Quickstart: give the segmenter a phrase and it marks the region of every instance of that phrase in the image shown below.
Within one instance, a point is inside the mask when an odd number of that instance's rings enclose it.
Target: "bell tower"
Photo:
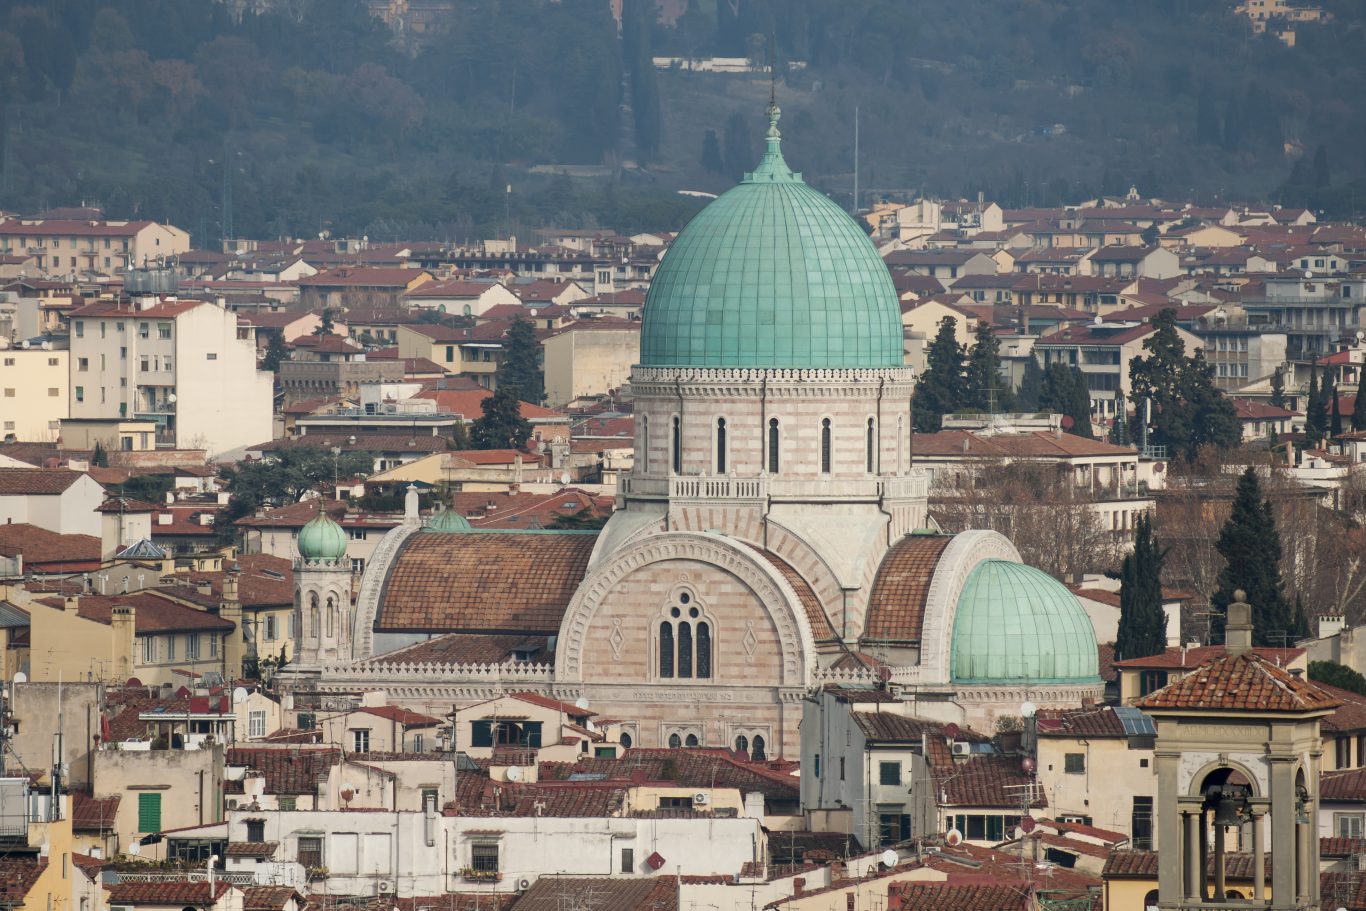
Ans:
[[[1251,607],[1240,590],[1228,608],[1225,655],[1200,670],[1136,702],[1156,722],[1157,828],[1159,855],[1159,908],[1168,909],[1228,908],[1230,901],[1249,901],[1270,911],[1319,907],[1318,783],[1320,778],[1320,720],[1340,704],[1322,690],[1252,651]],[[1226,844],[1240,842],[1253,858],[1252,886],[1229,887]]]
[[[326,662],[349,659],[351,655],[351,568],[347,553],[348,540],[345,530],[322,509],[302,528],[297,539],[298,557],[294,565],[293,664],[302,669],[315,668]]]

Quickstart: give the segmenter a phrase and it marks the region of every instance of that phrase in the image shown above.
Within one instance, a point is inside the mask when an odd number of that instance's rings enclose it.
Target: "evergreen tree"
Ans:
[[[721,154],[720,144],[715,130],[708,129],[705,134],[702,145],[700,164],[706,171],[719,174],[725,172],[725,166]]]
[[[651,45],[651,31],[655,15],[656,3],[645,0],[624,0],[622,8],[622,34],[626,71],[629,75],[637,150],[642,160],[652,160],[658,153],[660,144],[661,114],[658,86]]]
[[[289,359],[289,350],[286,346],[281,332],[270,332],[268,346],[261,365],[261,369],[273,372],[278,372],[280,363],[284,360]]]
[[[1161,654],[1166,648],[1166,618],[1163,610],[1160,578],[1165,555],[1153,534],[1150,515],[1140,515],[1135,527],[1133,552],[1124,558],[1121,568],[1120,614],[1115,646],[1116,658],[1124,660]]]
[[[1330,435],[1332,439],[1336,439],[1342,436],[1344,431],[1339,399],[1336,383],[1334,383],[1331,390],[1331,406]]]
[[[1221,132],[1213,90],[1207,84],[1198,97],[1197,105],[1196,126],[1197,140],[1202,143],[1217,144],[1221,141]]]
[[[1091,425],[1090,398],[1084,374],[1077,368],[1054,362],[1044,372],[1039,403],[1040,410],[1054,412],[1071,419],[1068,433],[1090,439],[1094,437]]]
[[[1366,678],[1360,673],[1350,668],[1338,663],[1330,661],[1311,661],[1308,666],[1308,675],[1311,680],[1324,683],[1364,695],[1366,695]]]
[[[482,416],[473,422],[470,435],[472,448],[481,450],[498,449],[521,449],[531,436],[531,425],[521,414],[519,392],[515,386],[500,384],[494,394],[485,398],[481,404]]]
[[[1284,409],[1286,405],[1283,368],[1278,366],[1273,373],[1270,382],[1271,393],[1270,404],[1275,407]],[[1366,378],[1366,372],[1363,372],[1363,377]]]
[[[1116,445],[1128,447],[1132,445],[1129,426],[1128,415],[1123,413],[1116,416],[1111,428],[1110,435],[1110,442]]]
[[[505,385],[516,388],[523,400],[539,405],[544,400],[544,377],[541,359],[541,349],[535,335],[534,325],[519,315],[510,325],[503,340],[503,354],[496,373],[499,389]]]
[[[1003,383],[999,353],[999,342],[987,321],[981,319],[977,326],[974,343],[968,353],[962,405],[965,409],[997,413],[1010,411],[1013,397],[1008,387]]]
[[[1193,460],[1200,447],[1210,444],[1224,449],[1236,446],[1241,440],[1241,430],[1233,406],[1214,386],[1212,366],[1206,362],[1200,350],[1189,358],[1176,327],[1174,310],[1166,309],[1151,321],[1156,331],[1143,342],[1147,355],[1134,358],[1130,363],[1131,386],[1130,399],[1139,415],[1145,415],[1145,404],[1151,402],[1148,444],[1167,447],[1169,454]]]
[[[1354,401],[1351,422],[1352,431],[1366,430],[1366,369],[1359,369],[1359,379]]]
[[[1243,120],[1237,95],[1231,94],[1226,105],[1223,126],[1222,144],[1224,149],[1231,152],[1239,150],[1242,146]]]
[[[1291,606],[1287,602],[1280,573],[1281,545],[1269,502],[1263,499],[1256,470],[1249,466],[1239,479],[1229,519],[1222,529],[1216,547],[1226,562],[1218,577],[1219,588],[1210,598],[1214,613],[1212,620],[1212,638],[1222,642],[1226,612],[1236,590],[1243,589],[1252,608],[1254,631],[1254,643],[1260,646],[1280,646],[1293,634]]]
[[[334,333],[334,322],[332,308],[325,308],[321,311],[320,322],[313,332],[314,336],[325,336]]]
[[[1312,364],[1307,395],[1305,430],[1307,442],[1312,446],[1316,446],[1320,444],[1327,430],[1327,420],[1326,407],[1319,381],[1317,364]]]
[[[947,315],[941,322],[927,354],[927,367],[917,382],[913,405],[914,412],[913,427],[916,432],[933,433],[941,429],[943,416],[954,412],[960,407],[963,388],[964,351],[956,338],[956,318]]]
[[[101,442],[96,441],[90,460],[91,465],[97,467],[108,467],[108,457],[106,449]]]
[[[1016,392],[1017,406],[1027,412],[1038,411],[1043,380],[1043,371],[1038,362],[1037,358],[1031,356],[1026,360],[1019,388]]]
[[[1295,600],[1291,626],[1294,641],[1302,640],[1310,637],[1311,633],[1309,619],[1301,596],[1297,594]]]

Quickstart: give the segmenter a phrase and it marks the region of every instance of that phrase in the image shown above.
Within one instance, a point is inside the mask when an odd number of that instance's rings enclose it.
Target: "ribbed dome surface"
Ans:
[[[1035,567],[1003,560],[985,560],[972,570],[958,600],[952,643],[952,681],[966,683],[1099,683],[1097,644],[1091,622],[1075,596],[1060,583]]]
[[[703,367],[883,368],[903,365],[903,340],[898,299],[887,268],[864,231],[832,201],[806,184],[786,164],[780,150],[776,106],[771,106],[767,150],[757,169],[695,216],[670,246],[651,283],[644,310],[640,362],[643,367]]]
[[[431,517],[425,526],[425,530],[440,533],[459,533],[471,531],[471,525],[465,517],[454,510],[449,508],[441,509]]]
[[[347,551],[347,535],[343,528],[321,510],[317,515],[303,526],[299,533],[297,540],[298,551],[305,562],[335,562],[344,558]]]

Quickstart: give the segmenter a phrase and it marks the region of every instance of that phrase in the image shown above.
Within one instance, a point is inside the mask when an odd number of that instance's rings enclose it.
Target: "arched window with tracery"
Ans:
[[[681,417],[675,416],[672,419],[671,447],[672,451],[672,469],[674,474],[682,474],[682,468]]]
[[[619,743],[623,748],[628,749],[633,745],[633,740],[629,732],[623,731],[619,737]]]
[[[679,590],[665,609],[665,618],[660,621],[658,637],[659,657],[659,677],[664,678],[693,679],[711,679],[713,675],[713,656],[712,625],[691,591]]]
[[[318,638],[320,633],[320,615],[319,600],[316,593],[311,593],[309,600],[309,635],[313,638]]]
[[[668,738],[668,747],[674,749],[682,748],[682,739],[678,733],[671,733]]]
[[[697,735],[689,733],[684,742],[686,747],[695,748],[701,745]]]
[[[821,424],[821,445],[820,453],[821,473],[827,474],[831,473],[832,453],[832,421],[828,418],[824,418]]]
[[[749,752],[749,740],[745,735],[741,734],[735,739],[735,748],[737,752],[748,756]]]
[[[755,762],[766,761],[765,742],[763,735],[756,734],[752,740],[752,747],[750,757]]]
[[[716,453],[715,462],[717,475],[724,475],[727,470],[727,430],[725,418],[718,418],[716,424],[716,439],[715,443]]]
[[[777,418],[770,418],[768,426],[768,474],[773,475],[779,474],[780,460],[779,444],[780,438],[780,425]]]
[[[333,638],[335,635],[336,617],[337,608],[334,596],[328,596],[326,604],[326,619],[325,634],[327,638]]]

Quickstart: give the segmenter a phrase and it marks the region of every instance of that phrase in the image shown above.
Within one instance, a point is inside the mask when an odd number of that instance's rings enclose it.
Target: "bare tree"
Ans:
[[[1113,571],[1127,546],[1127,533],[1110,531],[1103,523],[1095,505],[1101,501],[1089,489],[1073,484],[1067,465],[984,460],[958,470],[937,471],[930,504],[931,514],[944,530],[953,533],[973,529],[994,529],[1012,540],[1025,563],[1035,566],[1060,579],[1079,578],[1083,573]]]

